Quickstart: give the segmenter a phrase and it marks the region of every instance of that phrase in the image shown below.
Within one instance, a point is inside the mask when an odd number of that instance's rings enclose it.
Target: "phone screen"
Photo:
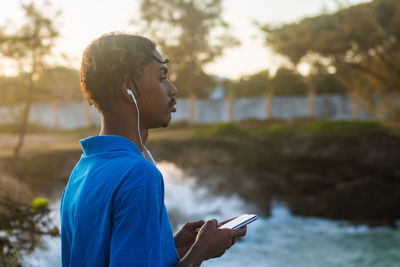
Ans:
[[[227,229],[225,228],[232,229],[236,229],[244,226],[258,219],[258,216],[254,214],[244,214],[240,216],[219,227],[221,229]]]

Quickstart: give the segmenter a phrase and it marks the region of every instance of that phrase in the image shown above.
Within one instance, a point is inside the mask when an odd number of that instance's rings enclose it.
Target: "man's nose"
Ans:
[[[177,93],[177,89],[173,83],[171,82],[169,82],[169,96],[171,96],[171,97],[176,95]]]

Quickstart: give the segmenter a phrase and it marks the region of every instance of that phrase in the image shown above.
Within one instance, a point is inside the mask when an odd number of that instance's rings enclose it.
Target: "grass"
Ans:
[[[246,130],[241,128],[236,124],[232,123],[217,123],[205,132],[205,135],[209,137],[214,137],[235,136],[248,136],[249,134],[250,133]]]
[[[400,125],[397,123],[384,123],[376,121],[316,121],[301,119],[289,121],[255,120],[249,120],[240,122],[232,123],[200,124],[192,125],[185,123],[178,123],[172,124],[167,128],[154,129],[150,130],[149,140],[171,139],[182,140],[186,140],[196,138],[209,138],[231,136],[256,136],[265,138],[282,135],[289,136],[317,136],[344,135],[360,136],[373,133],[382,133],[394,135],[400,137]],[[69,130],[65,130],[47,129],[33,124],[28,126],[28,133],[26,137],[23,149],[24,152],[35,152],[47,150],[64,150],[79,149],[79,140],[89,136],[97,135],[99,131],[99,127],[92,127]],[[9,125],[2,125],[0,128],[0,156],[4,156],[11,155],[14,148],[17,142],[16,129]]]
[[[367,134],[376,133],[382,133],[384,132],[394,134],[395,132],[394,130],[389,128],[384,124],[380,122],[376,121],[316,121],[303,124],[295,124],[281,123],[273,124],[263,129],[256,131],[255,134],[261,136],[284,135],[320,136],[323,135],[325,136],[334,135],[345,135],[350,136]]]

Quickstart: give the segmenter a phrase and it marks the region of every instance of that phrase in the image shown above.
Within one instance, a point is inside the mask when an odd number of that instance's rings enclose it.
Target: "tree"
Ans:
[[[0,33],[0,52],[3,56],[11,59],[17,63],[19,73],[27,78],[27,86],[22,88],[18,88],[21,92],[19,96],[22,100],[24,105],[19,123],[19,134],[18,142],[14,151],[15,164],[19,159],[21,149],[23,145],[27,127],[31,105],[37,88],[36,83],[46,65],[47,56],[51,53],[55,40],[59,35],[54,23],[55,18],[61,13],[58,11],[48,16],[44,15],[42,11],[47,9],[51,6],[49,2],[45,2],[43,6],[37,7],[32,1],[26,4],[21,4],[21,7],[25,14],[25,20],[21,27],[11,32],[9,29],[10,24],[4,26]]]
[[[42,236],[51,236],[55,237],[59,236],[59,229],[52,224],[49,214],[50,210],[48,207],[48,200],[44,199],[36,198],[29,204],[2,197],[0,200],[0,230],[2,234],[0,237],[0,260],[1,266],[21,266],[19,260],[22,251],[33,251],[37,245]]]
[[[5,77],[0,77],[0,107],[6,107],[5,111],[7,111],[6,118],[3,117],[3,121],[5,119],[9,121],[10,123],[18,121],[20,118],[21,113],[18,104],[22,103],[21,91],[19,90],[22,88],[26,88],[28,85],[26,75],[19,75],[21,76]]]
[[[304,77],[299,74],[295,71],[291,70],[287,68],[282,67],[277,70],[275,76],[271,80],[271,85],[270,87],[274,95],[286,95],[307,94],[307,87],[304,80]]]
[[[52,68],[43,69],[37,82],[37,96],[35,101],[65,101],[63,102],[81,101],[82,97],[80,88],[79,71],[75,69],[72,69],[61,66],[57,66]]]
[[[309,60],[310,55],[328,68],[334,69],[336,78],[352,93],[360,94],[366,100],[373,104],[379,99],[386,104],[393,114],[400,114],[400,107],[393,99],[400,96],[400,26],[400,2],[396,0],[374,0],[374,1],[342,9],[333,14],[325,14],[318,16],[304,19],[297,23],[285,25],[275,28],[266,25],[260,28],[266,35],[266,43],[279,53],[286,56],[296,65],[300,62]]]
[[[310,82],[315,89],[316,94],[317,93],[323,94],[336,93],[345,93],[345,89],[341,83],[337,80],[334,74],[325,73],[321,72],[323,73],[318,73],[311,75],[307,77]]]
[[[266,91],[270,85],[269,70],[265,70],[251,75],[243,76],[237,81],[227,80],[223,82],[223,86],[229,90],[232,90],[235,96],[242,96],[246,97],[251,96],[258,96],[265,95]]]
[[[221,16],[222,12],[222,0],[143,0],[141,4],[141,18],[144,23],[143,27],[147,33],[151,35],[165,56],[171,60],[169,78],[176,84],[180,96],[186,96],[194,94],[200,97],[207,97],[213,88],[215,83],[211,76],[205,73],[204,68],[205,64],[209,63],[222,54],[224,48],[235,45],[238,43],[234,38],[226,33],[228,26],[223,20]],[[217,29],[224,33],[215,36]]]

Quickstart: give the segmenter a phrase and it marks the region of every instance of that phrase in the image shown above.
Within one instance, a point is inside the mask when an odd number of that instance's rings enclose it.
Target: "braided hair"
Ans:
[[[108,105],[110,97],[120,95],[120,89],[127,74],[132,81],[140,78],[146,65],[153,60],[160,61],[153,54],[156,45],[150,40],[144,37],[134,35],[117,33],[111,33],[102,36],[91,43],[84,51],[81,66],[80,75],[81,89],[84,97],[100,111]]]

